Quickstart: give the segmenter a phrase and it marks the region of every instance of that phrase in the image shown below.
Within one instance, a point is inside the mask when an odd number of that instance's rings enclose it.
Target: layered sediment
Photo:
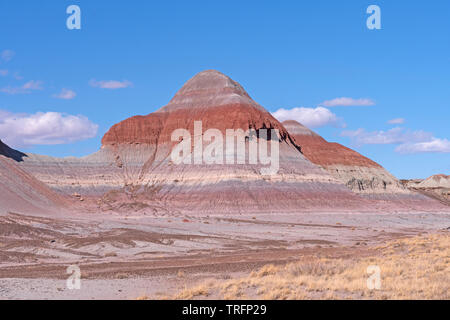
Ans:
[[[125,200],[131,205],[159,210],[199,212],[269,212],[315,210],[354,210],[368,205],[365,200],[354,194],[327,172],[304,157],[299,147],[283,125],[261,106],[251,99],[241,85],[219,72],[211,70],[199,73],[185,84],[167,105],[155,112],[145,116],[135,116],[120,122],[112,127],[103,137],[101,150],[87,157],[58,159],[30,154],[22,166],[54,189],[64,193],[98,196],[108,200],[108,205],[122,206]],[[172,133],[178,129],[186,129],[192,137],[192,151],[196,140],[206,140],[200,136],[195,136],[194,122],[202,122],[202,135],[209,129],[215,129],[225,136],[227,129],[242,129],[240,136],[246,143],[245,163],[223,164],[174,164],[170,152],[179,141],[172,141]],[[259,132],[264,129],[277,129],[279,134],[277,138],[270,137],[268,141],[259,135],[256,139],[259,144],[273,140],[279,140],[279,168],[275,175],[264,175],[261,169],[268,168],[268,164],[250,164],[248,160],[249,129]],[[224,159],[237,149],[229,149],[223,146]]]
[[[443,174],[437,174],[439,175],[434,175],[426,179],[421,179],[403,180],[401,181],[403,185],[413,191],[419,192],[430,197],[434,198],[439,201],[447,205],[450,205],[450,176]]]
[[[393,192],[407,194],[408,192],[397,179],[380,165],[355,151],[338,143],[331,143],[327,141],[319,135],[296,121],[289,120],[282,123],[295,139],[296,143],[300,145],[303,153],[307,159],[327,170],[330,174],[343,183],[354,192],[370,194]]]
[[[66,203],[65,199],[52,190],[46,185],[21,168],[19,164],[26,156],[26,155],[9,147],[0,141],[0,213],[15,212],[36,212],[49,211],[64,207]]]
[[[297,123],[287,122],[282,124],[260,105],[253,100],[241,85],[218,71],[208,70],[198,74],[186,82],[167,105],[154,112],[144,116],[133,116],[114,125],[103,137],[101,150],[91,155],[80,158],[55,158],[27,153],[19,163],[20,167],[59,193],[89,200],[102,210],[205,214],[276,212],[352,212],[402,210],[440,210],[442,204],[411,191],[401,185],[398,180],[379,165],[352,150],[337,144],[329,143],[313,132]],[[251,162],[250,149],[255,145],[268,145],[267,161],[262,161],[261,148],[258,152],[258,161]],[[182,162],[176,162],[171,152],[182,143],[187,145],[187,154],[183,151]],[[208,162],[205,151],[222,139],[223,144],[214,148],[214,161]],[[234,130],[233,146],[229,147],[226,135],[228,130]],[[236,145],[240,141],[244,144],[243,153],[239,153]],[[262,133],[269,129],[277,131],[266,137]],[[271,146],[278,146],[279,155],[272,157],[276,149]],[[197,143],[202,143],[202,152],[198,153]],[[180,130],[184,132],[183,136],[173,134]]]
[[[402,183],[379,164],[353,150],[338,143],[332,143],[327,141],[321,136],[294,120],[289,120],[282,123],[294,139],[296,144],[300,146],[305,157],[315,164],[323,168],[331,175],[349,188],[349,189],[365,198],[373,201],[380,209],[385,208],[388,210],[446,210],[449,208],[443,208],[441,204],[427,194],[415,192],[416,190],[406,188]]]

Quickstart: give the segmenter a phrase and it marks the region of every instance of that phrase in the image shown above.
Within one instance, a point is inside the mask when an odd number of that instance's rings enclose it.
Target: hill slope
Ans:
[[[187,82],[166,106],[146,116],[134,116],[113,126],[103,137],[101,150],[95,154],[79,159],[73,158],[59,159],[29,154],[23,166],[54,188],[67,193],[77,192],[85,195],[102,196],[103,201],[101,205],[113,208],[144,208],[148,210],[178,212],[183,211],[204,213],[233,212],[270,212],[316,210],[347,210],[364,209],[369,205],[365,200],[354,194],[324,170],[305,158],[283,125],[252,99],[238,83],[218,71],[208,70],[198,74]],[[223,135],[227,129],[242,129],[243,133],[238,136],[245,141],[246,151],[244,164],[207,164],[203,162],[196,164],[174,164],[170,156],[172,148],[178,143],[171,140],[172,133],[178,129],[186,129],[192,137],[191,149],[194,149],[194,140],[206,140],[204,134],[207,129],[215,129]],[[269,167],[260,163],[250,164],[248,160],[249,137],[244,132],[249,128],[258,132],[267,128],[279,130],[279,169],[276,174],[270,176],[261,173],[261,169]],[[202,130],[199,134],[194,132],[194,122],[201,122]],[[236,149],[222,148],[224,159]],[[269,142],[259,135],[257,143]]]
[[[44,184],[25,171],[19,166],[18,161],[22,161],[26,155],[10,148],[0,141],[0,213],[11,212],[28,212],[51,211],[63,206],[65,202],[63,198]]]

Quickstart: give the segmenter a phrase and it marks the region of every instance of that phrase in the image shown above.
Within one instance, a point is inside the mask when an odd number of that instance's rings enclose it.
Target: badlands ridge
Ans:
[[[168,104],[157,111],[145,116],[134,116],[115,125],[103,136],[101,150],[91,155],[80,158],[69,157],[64,159],[32,154],[23,154],[0,144],[0,172],[2,179],[0,198],[0,210],[31,210],[38,207],[53,208],[62,206],[95,211],[124,211],[162,213],[220,214],[225,213],[329,212],[426,211],[448,211],[449,207],[436,199],[409,189],[378,164],[354,151],[336,143],[330,143],[315,133],[295,121],[280,122],[251,98],[241,85],[216,70],[208,70],[198,74],[191,79],[179,90]],[[193,137],[195,121],[201,121],[203,131],[214,128],[225,134],[226,129],[254,130],[259,133],[262,129],[277,129],[279,133],[279,171],[273,175],[263,175],[260,171],[262,164],[174,164],[171,159],[171,150],[178,142],[171,139],[173,131],[180,128],[188,130]],[[248,137],[244,134],[243,138],[248,148]],[[258,135],[258,142],[265,138]],[[231,151],[225,148],[223,154]]]

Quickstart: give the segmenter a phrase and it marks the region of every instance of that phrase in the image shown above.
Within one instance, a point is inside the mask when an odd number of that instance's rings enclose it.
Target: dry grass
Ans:
[[[209,292],[208,287],[212,284],[205,283],[200,285],[199,285],[192,288],[187,288],[187,287],[179,293],[173,297],[173,299],[182,300],[186,300],[201,296],[203,297],[207,297],[209,296]]]
[[[211,280],[200,284],[192,288],[186,288],[170,298],[177,299],[211,298],[222,299],[245,299],[249,298],[260,299],[449,299],[450,285],[450,235],[446,233],[437,234],[391,241],[371,249],[372,254],[368,256],[345,258],[313,258],[307,261],[301,261],[281,266],[267,265],[245,277],[226,280]],[[367,267],[372,265],[378,266],[381,271],[381,288],[373,290],[368,289],[367,280],[370,276],[367,272]]]

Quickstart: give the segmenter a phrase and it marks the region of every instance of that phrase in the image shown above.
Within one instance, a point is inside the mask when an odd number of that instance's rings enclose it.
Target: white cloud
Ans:
[[[129,87],[133,85],[132,82],[128,81],[129,80],[119,81],[114,80],[100,81],[92,80],[88,83],[93,87],[97,87],[105,89],[113,89],[111,90],[125,88]]]
[[[397,152],[406,154],[413,153],[450,153],[450,141],[446,139],[441,139],[433,137],[431,141],[415,143],[406,143],[399,146],[396,149]]]
[[[1,59],[6,62],[10,61],[14,56],[15,54],[15,52],[11,50],[3,50],[0,54]]]
[[[41,90],[43,89],[43,85],[42,81],[39,81],[31,80],[19,87],[14,87],[8,86],[0,89],[0,93],[1,92],[14,95],[15,94],[28,94],[32,92],[34,90]]]
[[[5,69],[1,69],[0,72],[0,76],[7,76],[9,72],[9,71]]]
[[[363,129],[360,129],[352,131],[342,131],[341,136],[350,137],[357,145],[374,144],[399,144],[394,151],[401,153],[414,153],[437,152],[450,152],[450,141],[446,139],[441,139],[434,137],[432,133],[426,132],[421,130],[415,131],[406,130],[403,128],[398,127],[385,131],[378,131],[368,132]]]
[[[405,119],[403,118],[394,118],[396,119],[392,119],[386,122],[389,124],[403,124],[405,123]]]
[[[26,114],[12,113],[0,110],[0,136],[3,141],[9,145],[16,148],[33,145],[48,145],[69,143],[82,140],[93,137],[97,134],[98,126],[84,116],[63,114],[55,112],[40,112],[33,114]]]
[[[308,128],[312,128],[321,127],[329,125],[334,126],[343,126],[342,120],[329,110],[323,107],[310,108],[298,107],[300,108],[285,109],[281,108],[271,114],[280,121],[291,120],[295,120],[308,127]]]
[[[23,85],[23,89],[28,90],[42,90],[42,82],[40,81],[30,80],[32,81],[29,81]]]
[[[403,128],[397,127],[391,129],[387,131],[378,131],[368,132],[361,128],[357,130],[351,131],[344,131],[340,134],[343,136],[352,138],[355,143],[359,145],[370,144],[400,144],[410,142],[423,142],[428,141],[432,138],[432,134],[430,133],[419,130],[420,131],[405,131]]]
[[[341,98],[337,98],[330,100],[324,101],[321,105],[325,106],[326,107],[347,106],[372,106],[376,104],[373,100],[365,98],[356,99],[347,97],[339,97]]]
[[[55,98],[67,100],[70,100],[76,97],[76,93],[73,91],[72,90],[63,88],[61,92],[58,94],[54,94],[53,97]]]

